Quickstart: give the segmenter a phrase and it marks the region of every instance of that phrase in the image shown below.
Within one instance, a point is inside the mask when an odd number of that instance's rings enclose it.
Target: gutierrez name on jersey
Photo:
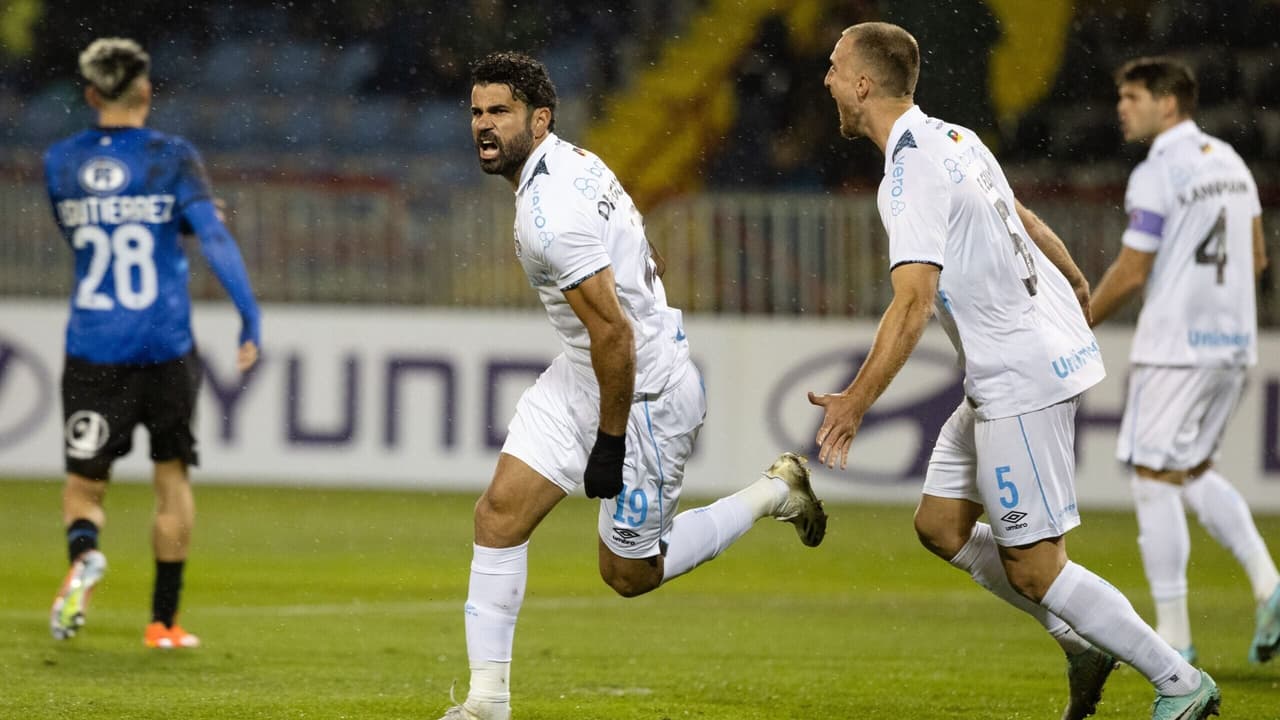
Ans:
[[[75,198],[58,201],[57,206],[58,217],[62,225],[69,228],[78,226],[103,224],[116,225],[131,222],[162,224],[171,222],[176,196],[169,194]]]

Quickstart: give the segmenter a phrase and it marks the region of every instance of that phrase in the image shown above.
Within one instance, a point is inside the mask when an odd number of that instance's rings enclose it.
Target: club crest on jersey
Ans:
[[[946,134],[950,139],[957,143],[959,143],[964,137],[954,129],[949,129]]]
[[[79,168],[78,179],[81,186],[87,192],[97,195],[110,195],[118,192],[129,184],[130,176],[128,167],[123,163],[113,158],[107,157],[94,157]]]

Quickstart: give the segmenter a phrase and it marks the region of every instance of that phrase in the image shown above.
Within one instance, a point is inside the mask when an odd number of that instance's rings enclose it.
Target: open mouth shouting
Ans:
[[[479,154],[479,159],[483,162],[493,162],[499,159],[501,155],[501,147],[495,134],[485,132],[477,139],[476,144]]]

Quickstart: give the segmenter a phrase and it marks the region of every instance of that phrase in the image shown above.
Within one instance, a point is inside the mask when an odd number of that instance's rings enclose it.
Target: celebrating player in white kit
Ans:
[[[1189,67],[1172,57],[1133,59],[1117,72],[1119,118],[1126,141],[1152,142],[1148,157],[1133,170],[1124,200],[1129,219],[1121,251],[1093,294],[1094,322],[1102,322],[1141,288],[1145,294],[1130,357],[1133,366],[1118,442],[1118,458],[1131,466],[1141,554],[1156,608],[1158,633],[1185,656],[1195,661],[1187,603],[1190,541],[1184,507],[1193,509],[1210,535],[1232,552],[1248,574],[1258,607],[1249,660],[1264,663],[1280,650],[1280,582],[1275,564],[1240,493],[1212,465],[1227,422],[1241,396],[1247,368],[1257,363],[1255,278],[1267,265],[1257,188],[1249,169],[1230,145],[1201,131],[1193,121],[1198,86]]]
[[[936,307],[940,323],[957,349],[965,374],[965,399],[944,426],[929,464],[915,525],[922,543],[998,596],[1037,618],[1068,654],[1071,698],[1063,718],[1091,716],[1116,657],[1134,666],[1158,688],[1153,718],[1197,719],[1218,711],[1219,695],[1213,679],[1189,664],[1141,620],[1127,599],[1103,579],[1067,558],[1063,535],[1080,523],[1074,495],[1074,420],[1080,394],[1105,376],[1099,351],[1088,325],[1088,285],[1057,236],[1016,200],[997,162],[973,131],[926,115],[912,102],[919,69],[919,47],[903,28],[884,23],[864,23],[847,29],[833,51],[826,82],[839,110],[842,135],[869,138],[887,155],[877,203],[888,234],[893,299],[882,320],[869,355],[850,387],[839,393],[809,397],[826,411],[817,436],[822,463],[844,467],[850,444],[864,416],[908,358]],[[985,510],[989,523],[976,522]]]
[[[471,679],[467,700],[443,716],[455,720],[504,720],[510,717],[509,671],[515,626],[526,582],[528,541],[536,526],[565,496],[582,485],[589,497],[600,498],[598,555],[601,578],[621,596],[644,594],[720,554],[763,516],[793,522],[804,545],[817,546],[823,538],[827,518],[811,490],[802,458],[785,453],[754,484],[709,506],[676,515],[685,466],[705,413],[705,397],[698,371],[691,362],[680,311],[667,306],[659,262],[650,251],[639,212],[612,172],[598,158],[553,134],[557,94],[544,66],[525,54],[504,52],[488,55],[472,66],[472,131],[482,170],[508,179],[516,193],[515,249],[532,285],[538,292],[564,349],[518,403],[494,477],[475,508],[475,542],[465,620]]]

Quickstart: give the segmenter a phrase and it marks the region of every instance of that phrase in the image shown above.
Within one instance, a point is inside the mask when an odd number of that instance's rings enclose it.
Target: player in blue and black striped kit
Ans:
[[[242,373],[256,363],[260,341],[260,315],[238,247],[220,219],[199,154],[183,139],[144,128],[152,97],[148,54],[132,40],[105,37],[92,43],[78,58],[87,101],[98,114],[98,125],[51,146],[45,157],[45,174],[56,220],[75,255],[75,280],[66,339],[66,362],[62,381],[67,479],[62,502],[71,567],[51,610],[51,632],[56,639],[71,638],[82,625],[88,596],[107,568],[97,535],[105,520],[102,503],[113,462],[130,451],[133,430],[139,422],[149,430],[157,502],[153,530],[156,572],[151,621],[143,634],[146,646],[158,648],[196,647],[200,641],[174,622],[195,511],[187,469],[198,461],[191,423],[202,372],[191,329],[188,262],[178,239],[183,232],[198,235],[202,252],[243,319],[237,364]]]

